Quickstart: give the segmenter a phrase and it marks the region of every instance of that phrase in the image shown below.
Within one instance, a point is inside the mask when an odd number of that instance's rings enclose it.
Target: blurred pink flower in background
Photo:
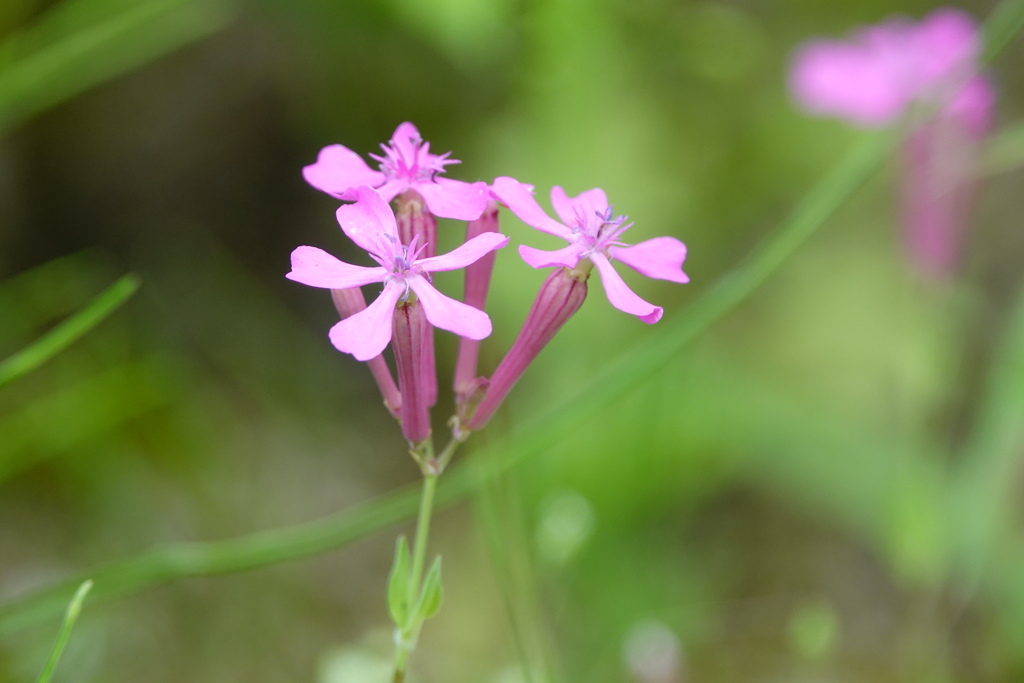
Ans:
[[[992,125],[995,95],[991,82],[979,72],[981,37],[975,20],[959,9],[941,8],[916,23],[901,17],[857,31],[849,41],[815,39],[798,49],[790,74],[790,88],[798,104],[812,115],[837,117],[863,129],[890,125],[909,114],[910,126],[905,146],[905,168],[902,192],[905,239],[911,260],[919,271],[936,278],[951,274],[960,259],[962,238],[969,221],[974,191],[977,147]]]

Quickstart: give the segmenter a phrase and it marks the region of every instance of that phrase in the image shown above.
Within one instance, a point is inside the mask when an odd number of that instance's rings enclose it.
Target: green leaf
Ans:
[[[419,621],[425,620],[435,615],[438,611],[442,603],[443,593],[441,578],[441,557],[437,556],[425,579],[417,610],[417,616]]]
[[[97,296],[85,307],[58,325],[40,339],[0,363],[0,387],[37,368],[79,339],[121,306],[136,292],[139,286],[139,280],[135,275],[129,274],[124,276]]]
[[[223,27],[232,15],[232,4],[218,0],[149,0],[142,2],[119,0],[73,0],[61,3],[44,15],[36,25],[0,43],[0,135],[43,110],[71,98],[89,88],[138,67],[183,45],[206,36]]]
[[[73,628],[81,611],[82,604],[87,594],[93,585],[91,580],[86,580],[79,588],[68,606],[60,632],[42,671],[37,679],[37,683],[49,683],[55,669],[69,640]]]
[[[410,585],[411,555],[406,538],[403,534],[397,539],[396,551],[387,586],[387,599],[389,612],[397,627],[404,628],[407,624],[412,603]]]

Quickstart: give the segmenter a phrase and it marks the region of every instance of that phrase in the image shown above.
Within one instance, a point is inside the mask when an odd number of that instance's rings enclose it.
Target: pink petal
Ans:
[[[551,189],[550,198],[553,207],[560,220],[567,225],[575,225],[577,221],[576,213],[571,200],[560,186],[556,186]]]
[[[620,310],[638,316],[644,323],[653,324],[662,318],[663,309],[646,302],[634,293],[621,278],[604,255],[600,253],[594,253],[590,257],[600,273],[602,285],[611,304]]]
[[[363,267],[349,264],[341,261],[319,248],[307,246],[300,246],[293,251],[291,257],[291,271],[285,276],[291,280],[315,287],[334,289],[346,289],[384,281],[388,272],[382,267]]]
[[[416,126],[410,122],[404,122],[397,127],[392,136],[390,142],[399,152],[402,157],[411,163],[416,159],[418,144],[422,142],[422,138]]]
[[[480,217],[485,210],[489,194],[486,183],[478,182],[472,184],[447,178],[435,178],[434,180],[416,183],[412,186],[422,195],[430,212],[436,216],[461,220],[474,220]]]
[[[477,261],[486,254],[503,247],[508,243],[509,238],[499,233],[489,232],[477,236],[469,240],[454,250],[446,254],[418,260],[414,264],[423,267],[427,272],[448,271],[463,268]]]
[[[876,127],[888,124],[902,113],[915,93],[863,47],[832,41],[816,41],[806,45],[798,52],[791,69],[789,82],[791,91],[798,104],[812,114],[839,117],[862,127]]]
[[[586,191],[571,199],[559,185],[552,188],[550,196],[553,207],[564,224],[571,226],[579,225],[579,216],[591,217],[596,213],[604,214],[608,206],[607,197],[602,189],[596,188]]]
[[[666,236],[651,239],[629,247],[612,247],[611,253],[612,258],[621,261],[638,272],[648,277],[682,283],[688,283],[690,278],[681,270],[687,251],[685,244],[675,238]]]
[[[355,189],[356,203],[341,206],[336,213],[337,220],[345,234],[364,250],[378,255],[380,240],[386,239],[385,235],[397,236],[397,229],[395,217],[387,201],[375,190],[366,186],[361,186]]]
[[[574,269],[580,259],[580,255],[584,249],[583,245],[571,244],[563,249],[552,251],[539,250],[525,245],[520,245],[518,249],[520,255],[526,263],[535,268],[543,268],[555,266],[563,266]]]
[[[397,196],[410,187],[409,183],[405,180],[399,179],[395,179],[387,182],[377,189],[378,192],[387,203],[391,201]]]
[[[336,197],[348,199],[345,195],[347,191],[357,186],[364,185],[375,187],[384,183],[385,178],[383,173],[371,169],[359,155],[342,145],[337,144],[325,147],[319,152],[316,163],[303,167],[303,177],[313,187]]]
[[[527,186],[509,177],[497,177],[491,187],[491,193],[510,208],[518,217],[529,225],[537,229],[572,242],[572,230],[550,218],[540,207]]]
[[[404,292],[404,286],[400,282],[389,281],[377,299],[364,310],[335,324],[329,332],[330,340],[337,349],[343,352],[352,354],[357,360],[367,361],[381,354],[391,339],[392,331],[393,311],[398,300]]]
[[[920,60],[923,85],[929,86],[948,78],[964,77],[970,74],[969,70],[974,69],[980,49],[980,34],[975,20],[967,13],[959,9],[946,7],[938,9],[929,14],[918,27]]]
[[[407,279],[409,285],[420,299],[428,320],[433,326],[450,331],[460,336],[475,340],[486,338],[492,331],[491,322],[487,314],[473,307],[450,298],[442,294],[421,276],[414,276]]]

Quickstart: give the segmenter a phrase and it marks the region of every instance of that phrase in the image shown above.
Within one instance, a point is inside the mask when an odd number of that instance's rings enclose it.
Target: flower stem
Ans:
[[[413,560],[411,578],[414,594],[418,594],[418,590],[421,584],[424,565],[434,498],[439,474],[425,467],[423,486],[413,550]]]
[[[418,602],[421,593],[429,530],[438,478],[453,453],[459,442],[453,439],[438,457],[434,456],[432,440],[428,439],[420,447],[413,450],[413,454],[420,466],[423,474],[423,484],[413,548],[412,566],[410,576],[409,594],[417,597],[414,604]],[[407,631],[403,629],[396,632],[396,643],[394,683],[403,683],[408,660],[415,648],[422,622],[415,621]]]

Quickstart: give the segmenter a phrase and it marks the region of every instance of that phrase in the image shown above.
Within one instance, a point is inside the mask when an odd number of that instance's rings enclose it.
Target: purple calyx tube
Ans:
[[[459,415],[463,418],[465,409],[477,393],[486,386],[486,380],[477,377],[477,369],[480,345],[480,341],[461,337],[460,341],[453,383]],[[491,252],[465,268],[464,303],[484,311],[496,256],[496,252]],[[487,207],[481,217],[467,223],[466,236],[467,241],[487,232],[499,232],[499,211],[497,202],[492,199],[488,201]]]
[[[391,414],[398,419],[402,403],[401,395],[385,359],[381,354],[366,362],[383,396],[385,405]],[[343,320],[363,310],[367,307],[363,293],[359,287],[344,289],[331,289],[332,298],[337,311]]]
[[[552,272],[543,283],[530,311],[516,340],[491,377],[484,396],[465,424],[467,430],[478,430],[488,422],[528,366],[559,330],[581,307],[586,297],[589,272],[589,261],[584,261],[575,269],[561,267]]]
[[[432,376],[436,386],[436,375],[426,361],[428,352],[426,341],[430,327],[422,306],[411,293],[407,301],[399,302],[394,311],[392,344],[395,355],[399,388],[403,398],[400,413],[403,434],[414,448],[430,436],[429,398],[428,391]]]
[[[396,220],[399,240],[404,246],[409,246],[415,236],[419,234],[418,244],[424,245],[422,257],[427,258],[435,256],[437,251],[437,219],[427,210],[425,200],[416,190],[410,189],[402,193],[397,200]],[[423,332],[425,348],[424,366],[429,369],[429,381],[426,387],[426,397],[429,408],[436,404],[438,392],[433,327],[427,323]]]

